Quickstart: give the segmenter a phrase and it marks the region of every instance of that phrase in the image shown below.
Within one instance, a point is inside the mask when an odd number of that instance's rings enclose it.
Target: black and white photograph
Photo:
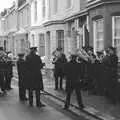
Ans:
[[[0,3],[0,120],[120,120],[120,0],[1,0]]]

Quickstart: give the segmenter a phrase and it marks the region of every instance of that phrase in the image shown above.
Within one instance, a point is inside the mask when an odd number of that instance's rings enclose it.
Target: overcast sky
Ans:
[[[4,10],[4,8],[8,8],[11,7],[12,4],[14,0],[0,0],[0,12]]]

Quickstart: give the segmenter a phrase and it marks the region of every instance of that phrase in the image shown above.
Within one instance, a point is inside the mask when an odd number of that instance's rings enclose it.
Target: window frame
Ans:
[[[56,35],[57,43],[57,47],[61,47],[64,53],[64,41],[65,43],[64,38],[64,33],[65,35],[64,30],[56,30]],[[62,35],[63,33],[63,37]],[[59,37],[60,35],[60,39]],[[60,44],[59,45],[59,43],[60,43]]]
[[[114,40],[115,38],[120,39],[120,37],[115,37],[115,18],[119,18],[118,17],[120,18],[120,16],[112,16],[112,46],[115,47],[115,41]]]
[[[45,56],[45,34],[43,33],[39,33],[39,50],[40,56]]]
[[[46,14],[46,1],[44,0],[42,0],[42,17],[45,18]]]
[[[37,17],[38,17],[37,15],[38,13],[37,14],[38,4],[37,0],[35,0],[34,3],[34,21],[36,22],[37,21]]]
[[[115,39],[119,39],[120,40],[120,35],[119,36],[115,36],[115,18],[120,18],[120,15],[115,15],[115,16],[112,16],[112,46],[116,48],[117,51],[118,46],[115,45]],[[120,61],[120,58],[119,55],[118,55],[119,61]],[[120,29],[120,28],[119,28]],[[118,53],[117,54],[118,54]]]
[[[72,2],[72,0],[66,0],[67,4],[66,5],[66,9],[67,9],[71,8]]]
[[[54,0],[54,13],[55,15],[58,11],[58,0]]]
[[[93,42],[94,46],[93,44],[94,48],[94,49],[95,54],[98,49],[97,48],[97,43],[102,41],[103,43],[103,50],[104,48],[104,18],[100,18],[100,19],[93,20]],[[100,38],[98,41],[97,37],[97,33],[96,28],[97,30],[96,26],[97,27],[96,25],[98,21],[102,21],[103,23],[103,39],[100,40]]]

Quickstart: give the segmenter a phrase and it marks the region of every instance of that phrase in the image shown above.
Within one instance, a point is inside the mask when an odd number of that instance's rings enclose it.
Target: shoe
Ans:
[[[26,98],[19,98],[20,101],[27,101],[29,99],[25,97]]]
[[[80,110],[84,109],[84,105],[79,105],[79,109],[82,109]]]
[[[27,101],[28,99],[29,98],[25,97],[24,100]]]
[[[29,103],[29,107],[33,107],[33,103]]]
[[[63,106],[65,107],[62,109],[67,110],[70,108],[68,106]]]
[[[54,90],[58,90],[58,88],[54,88]]]
[[[35,106],[37,107],[45,107],[45,104],[41,103],[40,103]]]

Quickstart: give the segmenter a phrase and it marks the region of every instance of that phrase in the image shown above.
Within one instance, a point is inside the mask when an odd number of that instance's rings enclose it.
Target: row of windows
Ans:
[[[100,20],[93,21],[93,26],[94,30],[93,35],[94,33],[94,47],[95,51],[99,51],[104,49],[104,19],[98,19]],[[112,19],[112,37],[113,37],[112,41],[112,45],[117,48],[117,54],[120,59],[120,16],[113,16]]]
[[[62,30],[57,30],[56,33],[57,47],[61,47],[63,50],[64,52],[64,31]],[[45,38],[45,34],[41,33],[40,35],[39,33],[39,48],[40,56],[45,56]],[[47,32],[46,35],[47,40],[46,41],[47,41],[49,56],[50,54],[50,41],[51,43],[50,38],[50,32]],[[30,37],[32,37],[32,43],[31,43],[34,47],[35,43],[35,35],[34,34]]]
[[[104,19],[98,19],[100,20],[93,21],[94,35],[94,47],[95,51],[100,51],[104,49]],[[120,16],[114,16],[112,19],[112,29],[113,35],[112,33],[113,39],[113,46],[117,48],[117,52],[119,59],[120,57]],[[57,43],[57,47],[59,47],[63,48],[64,51],[64,32],[63,30],[59,30],[57,31],[56,32],[56,37]],[[43,53],[40,53],[42,56],[45,55],[45,38],[44,34],[39,34],[39,38],[40,44],[39,42],[40,50]],[[50,46],[50,32],[46,34],[48,36],[46,37],[48,40]],[[33,39],[35,39],[34,36]]]
[[[20,27],[21,27],[25,26],[29,24],[29,8],[27,8],[23,11],[20,11],[19,14],[19,23]]]
[[[46,0],[42,0],[42,13],[43,19],[46,15]],[[38,20],[37,19],[37,16],[38,4],[36,0],[34,3],[34,21]],[[53,2],[54,4],[54,8],[53,6],[54,10],[53,12],[54,14],[57,13],[58,9],[58,0],[54,0]],[[67,6],[66,7],[67,9],[71,7],[71,0],[66,0],[67,2]],[[52,0],[49,0],[49,6],[51,9],[50,4],[51,4],[50,1]]]

